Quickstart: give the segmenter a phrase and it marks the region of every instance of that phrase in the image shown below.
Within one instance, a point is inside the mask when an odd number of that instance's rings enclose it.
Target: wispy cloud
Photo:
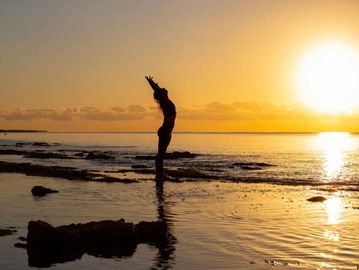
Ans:
[[[274,120],[307,119],[318,117],[323,117],[323,114],[312,112],[295,105],[275,105],[268,103],[246,102],[235,102],[230,104],[218,102],[212,102],[205,105],[200,105],[189,107],[177,107],[177,119],[192,121],[231,121]],[[76,120],[115,121],[136,121],[143,120],[147,118],[158,118],[159,114],[159,109],[153,106],[146,108],[140,105],[131,105],[127,107],[121,107],[117,106],[111,107],[96,107],[88,106],[76,108],[56,109],[24,109],[0,110],[0,119],[11,121],[22,120],[22,121],[41,120],[66,121]],[[358,118],[359,114],[356,113],[349,116],[340,116],[343,118]]]
[[[126,108],[118,107],[101,108],[88,106],[84,107],[77,108],[55,109],[25,109],[3,110],[0,111],[0,118],[11,121],[20,120],[24,121],[38,120],[42,120],[67,121],[77,119],[91,120],[106,121],[113,121],[136,120],[142,120],[149,115],[150,111],[142,106],[138,105],[131,105]]]

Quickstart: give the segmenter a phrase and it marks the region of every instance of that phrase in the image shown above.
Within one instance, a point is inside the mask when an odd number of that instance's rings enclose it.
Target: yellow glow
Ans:
[[[325,156],[324,169],[324,177],[329,180],[334,179],[338,177],[342,171],[346,161],[346,152],[349,148],[350,144],[350,134],[342,132],[330,132],[326,133],[321,133],[319,136],[319,140],[320,146]]]
[[[340,221],[340,216],[342,208],[342,204],[341,199],[342,198],[337,197],[327,200],[326,204],[328,217],[328,224],[330,224],[334,225],[339,223]],[[339,235],[337,238],[339,239]]]
[[[346,44],[337,42],[324,43],[308,52],[301,61],[298,68],[296,82],[296,86],[301,100],[305,105],[322,112],[339,113],[350,113],[356,107],[358,107],[359,87],[359,55],[357,51]]]
[[[340,237],[339,238],[339,233],[335,231],[325,230],[324,233],[324,238],[335,242],[339,241]],[[333,250],[334,252],[336,251],[334,250]]]

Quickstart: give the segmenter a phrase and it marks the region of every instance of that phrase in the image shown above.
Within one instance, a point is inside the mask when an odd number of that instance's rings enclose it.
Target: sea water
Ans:
[[[0,227],[13,226],[18,230],[16,235],[0,237],[0,269],[30,269],[26,250],[13,247],[19,236],[26,236],[28,221],[42,219],[56,226],[60,225],[108,219],[116,220],[122,218],[130,222],[157,220],[161,216],[165,216],[173,237],[165,251],[143,243],[138,246],[133,256],[117,258],[98,258],[86,254],[79,260],[52,264],[53,269],[255,269],[288,268],[303,269],[356,269],[359,263],[358,212],[359,201],[356,189],[358,182],[358,158],[359,136],[345,133],[301,134],[204,134],[183,133],[174,135],[168,151],[189,151],[198,155],[192,159],[181,159],[164,161],[167,168],[184,169],[192,168],[214,178],[198,178],[179,183],[165,183],[161,192],[156,189],[152,175],[132,174],[141,181],[132,184],[87,182],[4,173],[0,174]],[[1,155],[0,161],[27,162],[45,165],[67,166],[101,172],[112,171],[137,165],[153,166],[153,160],[137,160],[134,156],[155,154],[157,145],[155,133],[14,133],[1,136],[0,149],[14,149],[28,151],[60,152],[70,155],[86,151],[94,151],[115,157],[109,160],[87,160],[83,158],[67,160],[57,159],[31,159],[15,155]],[[43,185],[61,191],[42,198],[32,198],[30,190],[33,185]],[[322,203],[313,203],[306,201],[309,196],[323,195],[328,199]],[[46,142],[51,146],[34,146],[32,142]],[[251,168],[238,166],[234,163],[250,164]],[[272,166],[260,166],[261,162]]]

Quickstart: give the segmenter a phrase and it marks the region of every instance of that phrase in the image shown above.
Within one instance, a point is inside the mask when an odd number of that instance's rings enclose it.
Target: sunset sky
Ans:
[[[175,131],[359,131],[359,104],[351,104],[348,111],[319,111],[309,107],[301,99],[301,94],[296,85],[296,78],[301,60],[320,44],[340,43],[346,46],[359,55],[359,1],[297,1],[183,0],[179,1],[141,0],[67,0],[59,1],[31,0],[5,0],[0,2],[0,129],[45,129],[51,131],[156,131],[161,123],[161,114],[152,97],[152,91],[143,76],[152,74],[155,80],[168,89],[170,97],[176,105],[178,114]],[[344,70],[345,74],[352,72],[356,76],[355,66],[352,70]],[[359,90],[355,81],[352,86],[354,92]]]

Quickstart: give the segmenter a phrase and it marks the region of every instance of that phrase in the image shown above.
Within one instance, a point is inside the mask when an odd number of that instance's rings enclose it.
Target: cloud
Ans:
[[[68,121],[75,119],[93,120],[102,121],[113,121],[136,120],[142,120],[146,118],[151,113],[142,106],[138,105],[132,105],[126,108],[118,107],[100,108],[87,106],[78,108],[56,109],[24,109],[4,110],[0,111],[0,118],[10,121],[20,120],[24,121],[39,120]]]
[[[189,107],[177,107],[177,119],[192,121],[262,121],[308,119],[318,118],[322,119],[331,117],[330,115],[313,112],[296,105],[276,105],[268,103],[246,102],[223,103],[215,101],[204,105],[197,105]],[[20,120],[24,121],[39,120],[68,121],[77,119],[100,121],[140,121],[149,118],[155,119],[161,117],[161,113],[157,106],[153,106],[146,108],[140,105],[131,105],[127,107],[114,106],[112,107],[98,107],[88,106],[76,108],[56,109],[26,109],[0,110],[0,119],[11,121]],[[359,113],[346,116],[339,116],[343,119],[358,119]]]

